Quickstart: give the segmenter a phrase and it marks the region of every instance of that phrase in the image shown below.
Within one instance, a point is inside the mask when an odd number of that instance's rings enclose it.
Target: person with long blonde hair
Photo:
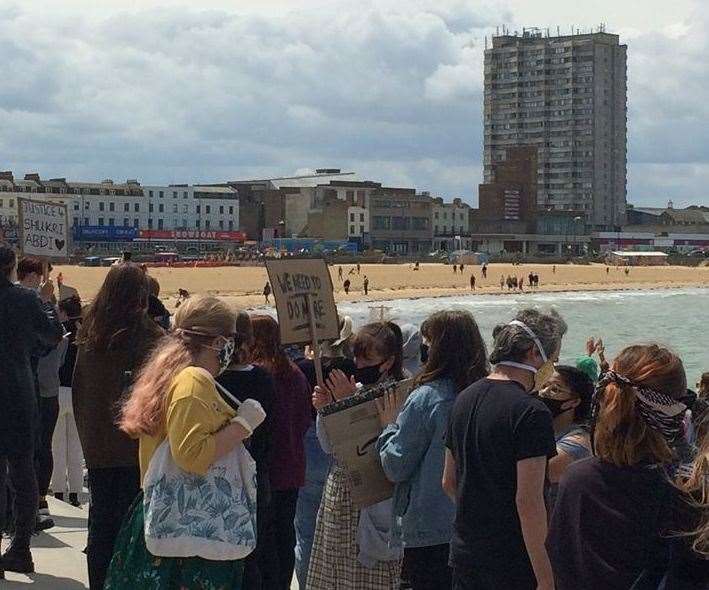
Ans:
[[[204,476],[214,463],[231,452],[254,432],[266,416],[259,403],[253,400],[246,400],[235,409],[224,400],[215,383],[215,378],[230,365],[234,351],[235,315],[225,303],[213,297],[188,299],[176,312],[174,330],[162,339],[141,371],[122,409],[119,424],[122,431],[139,441],[141,479],[145,477],[154,454],[162,442],[167,438],[174,463],[185,472]],[[145,547],[143,501],[136,501],[131,514],[120,533],[105,588],[176,588],[241,589],[243,561],[215,561],[196,557],[155,559]]]
[[[554,572],[557,590],[627,590],[669,558],[670,534],[676,527],[678,490],[671,484],[668,473],[676,459],[673,448],[683,437],[683,422],[687,407],[682,401],[687,392],[685,371],[681,359],[668,349],[658,345],[633,345],[624,349],[613,362],[611,370],[602,376],[595,395],[596,419],[592,429],[591,443],[595,456],[569,466],[560,481],[558,495],[550,525],[547,545]]]

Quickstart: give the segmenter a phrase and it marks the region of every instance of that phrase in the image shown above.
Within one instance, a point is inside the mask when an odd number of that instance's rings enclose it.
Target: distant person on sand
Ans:
[[[464,269],[464,265],[462,264],[460,264],[460,270],[461,274],[463,273]]]
[[[351,283],[349,278],[344,281],[343,286],[344,289],[346,294],[350,293],[349,292],[350,287]]]
[[[503,290],[504,290],[505,281],[504,274],[500,279],[500,289]]]
[[[523,291],[524,289],[524,278],[523,276],[518,278],[518,287],[520,291]]]
[[[630,272],[630,268],[625,268],[624,271],[625,275],[628,276]]]
[[[534,287],[534,275],[531,271],[530,274],[528,276],[528,283],[531,289],[532,288]]]
[[[457,266],[455,263],[453,266],[453,270],[454,274],[457,274]]]
[[[414,266],[414,270],[417,271],[420,269],[420,263],[417,261]]]
[[[179,290],[178,288],[178,300],[175,306],[176,308],[180,306],[185,300],[189,299],[190,295],[188,291],[184,289],[180,288]]]
[[[364,294],[366,295],[368,294],[369,280],[367,276],[365,274],[364,278],[363,283]]]
[[[352,267],[348,273],[348,275],[353,275],[355,272],[355,267]]]
[[[272,291],[271,287],[269,282],[266,282],[266,283],[263,290],[263,294],[265,298],[265,302],[268,304],[269,302],[270,304],[269,297]]]
[[[484,264],[482,267],[482,274],[483,278],[486,278],[487,276],[487,264]]]
[[[553,269],[553,274],[557,273],[556,272],[556,265],[553,265],[552,271]]]
[[[343,271],[341,266],[339,266],[338,269],[338,277],[341,282],[343,278]]]
[[[535,273],[534,276],[534,284],[535,288],[539,286],[539,275]]]
[[[610,267],[606,266],[606,273],[608,276],[609,272],[609,268]]]
[[[474,274],[471,274],[470,281],[470,286],[471,290],[475,290],[476,284],[476,278]]]
[[[357,263],[356,267],[357,271],[358,276],[361,272],[361,267],[359,263]]]

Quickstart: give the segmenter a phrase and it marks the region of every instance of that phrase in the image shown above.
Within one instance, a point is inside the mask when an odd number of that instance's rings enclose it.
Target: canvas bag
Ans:
[[[197,557],[219,561],[243,559],[253,551],[256,545],[256,463],[242,443],[224,457],[214,462],[204,476],[186,472],[177,466],[172,456],[167,438],[161,443],[151,459],[143,484],[144,493],[145,537],[146,547],[151,554],[162,557]]]

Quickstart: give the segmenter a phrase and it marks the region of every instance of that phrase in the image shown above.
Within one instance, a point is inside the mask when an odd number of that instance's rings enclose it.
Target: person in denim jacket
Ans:
[[[416,386],[399,412],[393,395],[378,401],[378,409],[384,429],[377,443],[384,471],[395,486],[393,502],[393,536],[404,548],[404,560],[402,576],[414,590],[423,590],[451,587],[451,572],[447,564],[456,506],[445,493],[441,484],[445,459],[445,438],[450,412],[458,393],[488,373],[486,349],[477,325],[471,314],[463,311],[442,311],[433,314],[422,324],[421,333],[429,345],[429,355],[425,365],[416,377]]]

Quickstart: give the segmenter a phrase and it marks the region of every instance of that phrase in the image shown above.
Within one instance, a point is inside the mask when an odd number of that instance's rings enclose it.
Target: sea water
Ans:
[[[629,344],[655,342],[667,345],[681,356],[685,365],[689,385],[693,387],[701,373],[709,370],[709,289],[678,289],[670,290],[599,292],[534,293],[503,295],[456,296],[435,298],[403,299],[387,301],[337,304],[340,313],[350,315],[357,327],[379,316],[379,306],[384,306],[384,314],[400,324],[411,323],[418,326],[431,312],[447,309],[464,309],[473,314],[489,347],[493,328],[497,324],[509,321],[519,309],[529,306],[556,309],[568,323],[569,330],[564,339],[560,363],[573,364],[578,356],[585,354],[585,343],[589,337],[602,338],[606,347],[606,355],[609,360],[621,349]]]

